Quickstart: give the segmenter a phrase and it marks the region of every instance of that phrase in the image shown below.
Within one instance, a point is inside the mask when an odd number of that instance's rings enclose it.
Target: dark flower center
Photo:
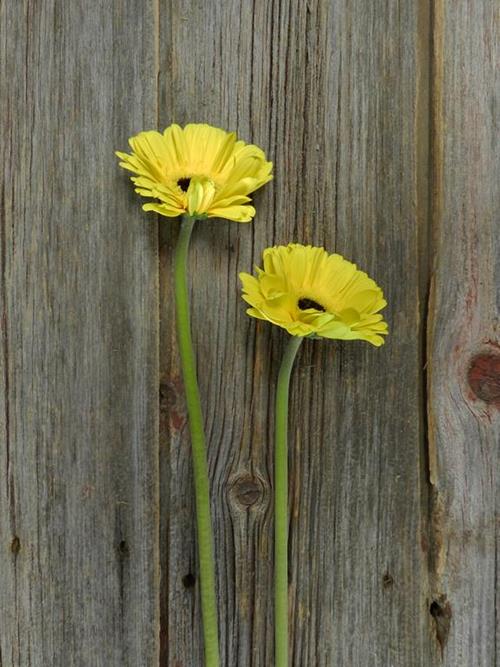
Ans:
[[[313,300],[306,298],[301,298],[298,302],[298,306],[300,310],[314,309],[325,313],[325,308]]]
[[[180,178],[177,182],[177,184],[181,189],[183,192],[187,192],[190,184],[191,180],[190,178]]]

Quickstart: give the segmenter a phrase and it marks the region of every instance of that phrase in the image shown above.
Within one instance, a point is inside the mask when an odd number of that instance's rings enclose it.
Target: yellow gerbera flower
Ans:
[[[355,339],[365,340],[376,346],[381,346],[388,331],[387,324],[378,312],[387,305],[382,292],[375,282],[353,264],[337,254],[329,254],[321,247],[304,246],[299,244],[267,248],[263,254],[264,270],[257,268],[257,277],[244,273],[239,274],[243,287],[243,299],[252,306],[246,311],[251,316],[269,321],[287,330],[291,335],[300,337],[309,336],[348,340]]]
[[[142,206],[145,211],[154,211],[167,217],[177,217],[185,213],[197,218],[218,217],[247,223],[256,215],[249,195],[271,179],[272,162],[267,162],[264,152],[256,146],[237,140],[236,134],[204,124],[189,124],[182,128],[174,123],[162,133],[155,131],[145,131],[129,139],[132,154],[117,152],[122,167],[133,172],[136,176],[131,177],[139,194],[159,201]]]

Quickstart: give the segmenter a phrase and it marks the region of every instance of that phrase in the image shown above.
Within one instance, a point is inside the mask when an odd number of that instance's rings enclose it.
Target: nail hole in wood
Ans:
[[[19,552],[21,547],[20,542],[20,540],[18,536],[14,536],[11,542],[10,546],[11,552],[16,556]]]
[[[386,572],[383,576],[382,581],[383,587],[384,589],[388,589],[392,587],[394,583],[394,580],[392,576],[389,572]]]
[[[450,629],[452,614],[451,606],[445,595],[442,595],[438,598],[433,600],[430,605],[429,611],[434,620],[435,625],[436,637],[441,649],[441,653],[442,653],[447,642]]]
[[[436,618],[442,615],[442,610],[440,605],[437,601],[433,601],[430,606],[430,614],[435,618]]]
[[[125,540],[121,540],[118,545],[118,551],[120,555],[124,556],[128,555],[129,551],[128,545],[126,541]]]
[[[191,588],[195,586],[196,580],[195,576],[191,573],[189,573],[184,576],[183,575],[182,582],[183,586],[187,589]]]

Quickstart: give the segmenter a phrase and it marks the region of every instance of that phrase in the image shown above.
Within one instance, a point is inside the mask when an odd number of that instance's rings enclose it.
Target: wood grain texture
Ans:
[[[223,2],[165,3],[160,4],[160,125],[205,121],[233,130],[263,147],[275,164],[275,180],[256,195],[257,217],[251,226],[212,220],[197,224],[191,253],[193,322],[208,436],[217,554],[223,665],[266,666],[273,665],[272,548],[272,400],[285,334],[247,318],[239,298],[238,271],[251,269],[266,245],[296,241],[316,243],[345,254],[374,276],[386,290],[391,336],[382,351],[357,343],[308,342],[300,353],[292,383],[290,535],[291,664],[298,666],[429,666],[439,657],[429,609],[425,532],[427,516],[422,391],[419,236],[418,191],[418,159],[425,155],[418,141],[429,142],[418,95],[420,17],[412,3],[250,2]],[[162,383],[162,664],[183,667],[202,664],[193,526],[193,505],[188,439],[172,317],[172,247],[177,234],[175,222],[161,222]]]
[[[442,647],[442,664],[451,667],[456,665],[490,667],[498,664],[498,578],[498,538],[500,421],[499,416],[500,355],[498,320],[500,190],[498,186],[499,163],[498,140],[498,78],[498,19],[493,2],[443,2],[436,3],[435,42],[435,160],[436,186],[434,196],[435,265],[429,315],[429,412],[430,478],[432,485],[432,580],[436,631]]]
[[[198,223],[191,250],[193,322],[208,440],[216,548],[223,667],[270,667],[273,663],[273,427],[273,397],[285,333],[246,317],[236,274],[257,264],[266,245],[294,241],[319,244],[343,254],[373,276],[386,292],[391,335],[382,350],[360,343],[306,342],[297,359],[291,390],[290,459],[290,654],[293,667],[492,667],[497,663],[495,599],[495,512],[498,508],[498,335],[494,321],[498,226],[498,150],[495,145],[494,8],[490,0],[427,0],[378,3],[345,0],[269,1],[162,0],[74,3],[21,1],[0,3],[0,104],[2,132],[0,311],[0,667],[203,667],[190,450],[174,325],[172,262],[178,223],[143,213],[113,154],[133,132],[175,123],[210,121],[262,146],[275,164],[275,180],[255,195],[257,218],[248,226],[215,219]]]
[[[117,166],[114,150],[125,146],[128,135],[156,122],[155,45],[150,41],[155,19],[151,3],[37,2],[1,2],[0,45],[2,144],[1,308],[0,471],[0,642],[2,667],[139,666],[158,664],[159,607],[157,417],[158,309],[156,228],[141,223],[136,200]]]

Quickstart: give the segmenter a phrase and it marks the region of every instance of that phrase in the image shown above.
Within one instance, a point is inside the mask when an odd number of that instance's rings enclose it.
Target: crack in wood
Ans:
[[[452,611],[451,606],[444,594],[441,595],[430,604],[429,611],[434,621],[435,626],[436,638],[439,644],[442,658],[449,634],[452,616]]]

